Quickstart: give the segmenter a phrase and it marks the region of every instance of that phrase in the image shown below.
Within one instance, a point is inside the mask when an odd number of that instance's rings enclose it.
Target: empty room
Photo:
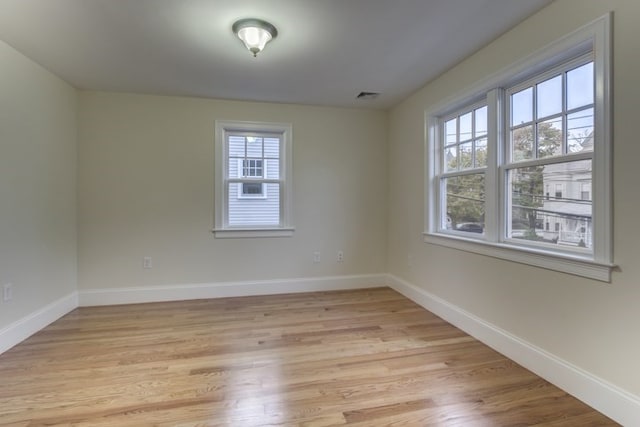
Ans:
[[[640,156],[635,127],[640,97],[640,1],[631,0],[0,0],[0,426],[640,426],[640,255],[639,198],[631,167]]]

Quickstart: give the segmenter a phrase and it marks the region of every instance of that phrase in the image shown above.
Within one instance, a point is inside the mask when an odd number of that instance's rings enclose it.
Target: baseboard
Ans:
[[[388,275],[388,285],[408,298],[516,362],[624,426],[640,426],[640,398],[536,346],[523,340],[496,326],[428,292],[393,275]]]
[[[1,354],[29,337],[76,308],[78,305],[78,295],[76,291],[53,302],[38,310],[12,323],[0,330],[0,354]]]
[[[144,287],[85,290],[79,290],[79,306],[95,306],[169,301],[261,295],[356,289],[387,286],[387,274],[374,274],[367,275],[333,276],[327,277],[231,282]]]

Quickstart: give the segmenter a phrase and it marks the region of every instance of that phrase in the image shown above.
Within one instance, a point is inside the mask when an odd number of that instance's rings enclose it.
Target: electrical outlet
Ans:
[[[342,262],[344,261],[344,254],[342,250],[339,250],[337,253],[337,262],[341,263]]]
[[[314,251],[313,254],[313,262],[316,263],[320,263],[321,259],[321,255],[320,251]]]
[[[13,296],[13,285],[10,283],[8,283],[3,285],[3,301],[7,302],[12,300]]]
[[[151,269],[153,266],[152,262],[152,258],[147,256],[148,257],[143,257],[143,268],[146,269]]]

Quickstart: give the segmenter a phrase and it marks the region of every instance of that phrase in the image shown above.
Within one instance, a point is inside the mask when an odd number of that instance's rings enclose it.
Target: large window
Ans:
[[[428,112],[427,161],[428,177],[425,241],[608,281],[611,265],[611,198],[609,86],[610,69],[609,45],[610,23],[608,15],[540,52],[484,81],[482,86],[471,88],[454,101]]]
[[[289,236],[293,231],[290,212],[291,198],[291,126],[278,124],[239,122],[216,122],[216,187],[215,231],[216,237],[266,237]]]

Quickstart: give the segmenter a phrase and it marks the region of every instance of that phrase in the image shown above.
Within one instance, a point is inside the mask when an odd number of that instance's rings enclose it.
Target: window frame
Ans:
[[[288,123],[279,123],[244,121],[215,120],[215,168],[214,191],[214,226],[212,230],[216,238],[247,238],[270,237],[291,237],[295,229],[292,222],[292,125]],[[228,135],[239,134],[252,134],[256,136],[271,136],[278,135],[280,141],[279,160],[280,177],[276,179],[267,179],[266,176],[259,181],[263,183],[278,184],[280,196],[279,213],[279,224],[274,226],[264,225],[230,226],[228,219],[228,208],[229,186],[242,180],[236,177],[229,177],[228,165],[229,161],[227,145]],[[265,198],[261,197],[245,197],[245,199]],[[267,166],[263,160],[263,167]]]
[[[611,281],[611,271],[613,267],[612,235],[611,98],[611,26],[612,14],[609,13],[460,92],[448,98],[425,112],[425,230],[423,234],[425,242],[576,275],[607,282]],[[506,142],[510,127],[506,92],[533,79],[537,79],[559,67],[579,58],[587,53],[591,53],[594,64],[594,143],[592,166],[592,190],[593,248],[590,252],[557,250],[549,245],[523,244],[507,238],[507,164],[510,169],[527,166],[527,161],[511,163]],[[485,232],[483,236],[472,233],[450,233],[442,229],[439,216],[440,200],[439,180],[442,173],[440,163],[442,158],[443,118],[471,107],[479,102],[486,102],[488,107],[488,120],[487,167],[485,179]]]

